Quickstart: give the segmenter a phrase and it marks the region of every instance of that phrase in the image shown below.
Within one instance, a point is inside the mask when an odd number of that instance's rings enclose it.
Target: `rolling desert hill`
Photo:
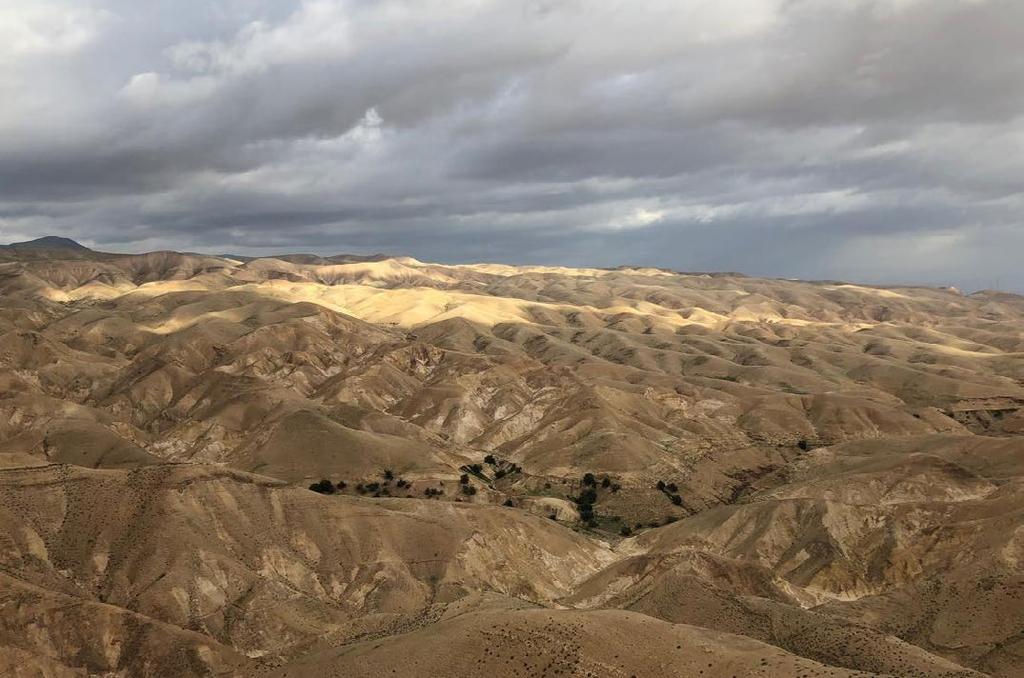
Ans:
[[[600,269],[428,264],[408,257],[288,255],[256,258],[175,253],[109,254],[50,238],[0,248],[0,673],[15,676],[347,676],[368,675],[617,676],[1024,676],[1024,298],[999,292],[779,280],[637,268]]]

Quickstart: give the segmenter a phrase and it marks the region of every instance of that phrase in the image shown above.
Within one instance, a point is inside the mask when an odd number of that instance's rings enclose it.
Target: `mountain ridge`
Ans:
[[[60,236],[48,235],[26,241],[9,243],[6,247],[18,249],[50,249],[63,250],[86,251],[92,252],[92,250],[72,239]]]

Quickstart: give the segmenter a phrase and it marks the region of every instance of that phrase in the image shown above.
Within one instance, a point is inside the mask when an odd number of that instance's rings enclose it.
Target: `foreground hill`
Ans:
[[[0,584],[0,667],[14,675],[360,675],[360,671],[462,675],[1019,675],[1024,669],[1024,299],[1015,295],[772,280],[655,270],[433,265],[406,258],[301,255],[252,259],[161,252],[126,256],[50,246],[0,251],[0,514],[5,536]]]

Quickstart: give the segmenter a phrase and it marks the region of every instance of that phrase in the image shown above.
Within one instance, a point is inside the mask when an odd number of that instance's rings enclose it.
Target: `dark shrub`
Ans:
[[[347,484],[344,480],[340,480],[336,483],[336,487],[339,491],[347,488]]]
[[[617,483],[612,483],[610,489],[612,493],[616,493],[621,489],[621,485]]]
[[[630,536],[632,533],[632,529],[627,525],[623,525],[619,532],[621,536],[626,537]]]
[[[656,485],[656,488],[660,491],[664,492],[666,488],[664,481],[659,480]]]
[[[674,505],[678,506],[682,505],[682,498],[677,494],[672,494],[668,496]]]
[[[468,484],[462,486],[462,493],[469,496],[473,496],[477,493],[477,489],[473,486]]]
[[[333,483],[327,479],[323,479],[310,485],[308,489],[323,494],[335,494],[335,487]]]
[[[462,474],[460,477],[460,483],[463,485],[467,485],[469,482],[469,478],[468,474]]]
[[[592,487],[596,485],[596,479],[593,474],[588,472],[589,473],[584,474],[582,481],[584,486]]]
[[[503,503],[504,506],[508,507],[512,507],[514,506],[514,502],[511,498],[507,498]]]
[[[484,463],[491,464],[489,465],[494,465],[496,464],[496,460],[494,456],[491,454],[489,454],[484,457]]]
[[[665,490],[670,493],[675,493],[679,490],[678,489],[677,485],[674,483],[669,483],[665,486]]]
[[[394,479],[394,474],[392,470],[387,468],[383,470],[382,475],[385,480],[390,481]]]
[[[798,443],[797,445],[799,449],[803,451],[807,451],[809,446],[807,441],[803,439],[801,439]]]
[[[605,476],[602,480],[601,482],[601,486],[606,489],[610,487],[611,485],[611,481],[609,477]]]

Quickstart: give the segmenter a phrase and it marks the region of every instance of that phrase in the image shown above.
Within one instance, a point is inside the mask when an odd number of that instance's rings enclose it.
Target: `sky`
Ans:
[[[108,251],[184,250],[243,254],[385,252],[441,262],[494,262],[600,266],[649,265],[688,271],[734,271],[763,276],[1024,290],[1024,3],[1019,0],[209,0],[0,0],[0,243],[56,234]]]

